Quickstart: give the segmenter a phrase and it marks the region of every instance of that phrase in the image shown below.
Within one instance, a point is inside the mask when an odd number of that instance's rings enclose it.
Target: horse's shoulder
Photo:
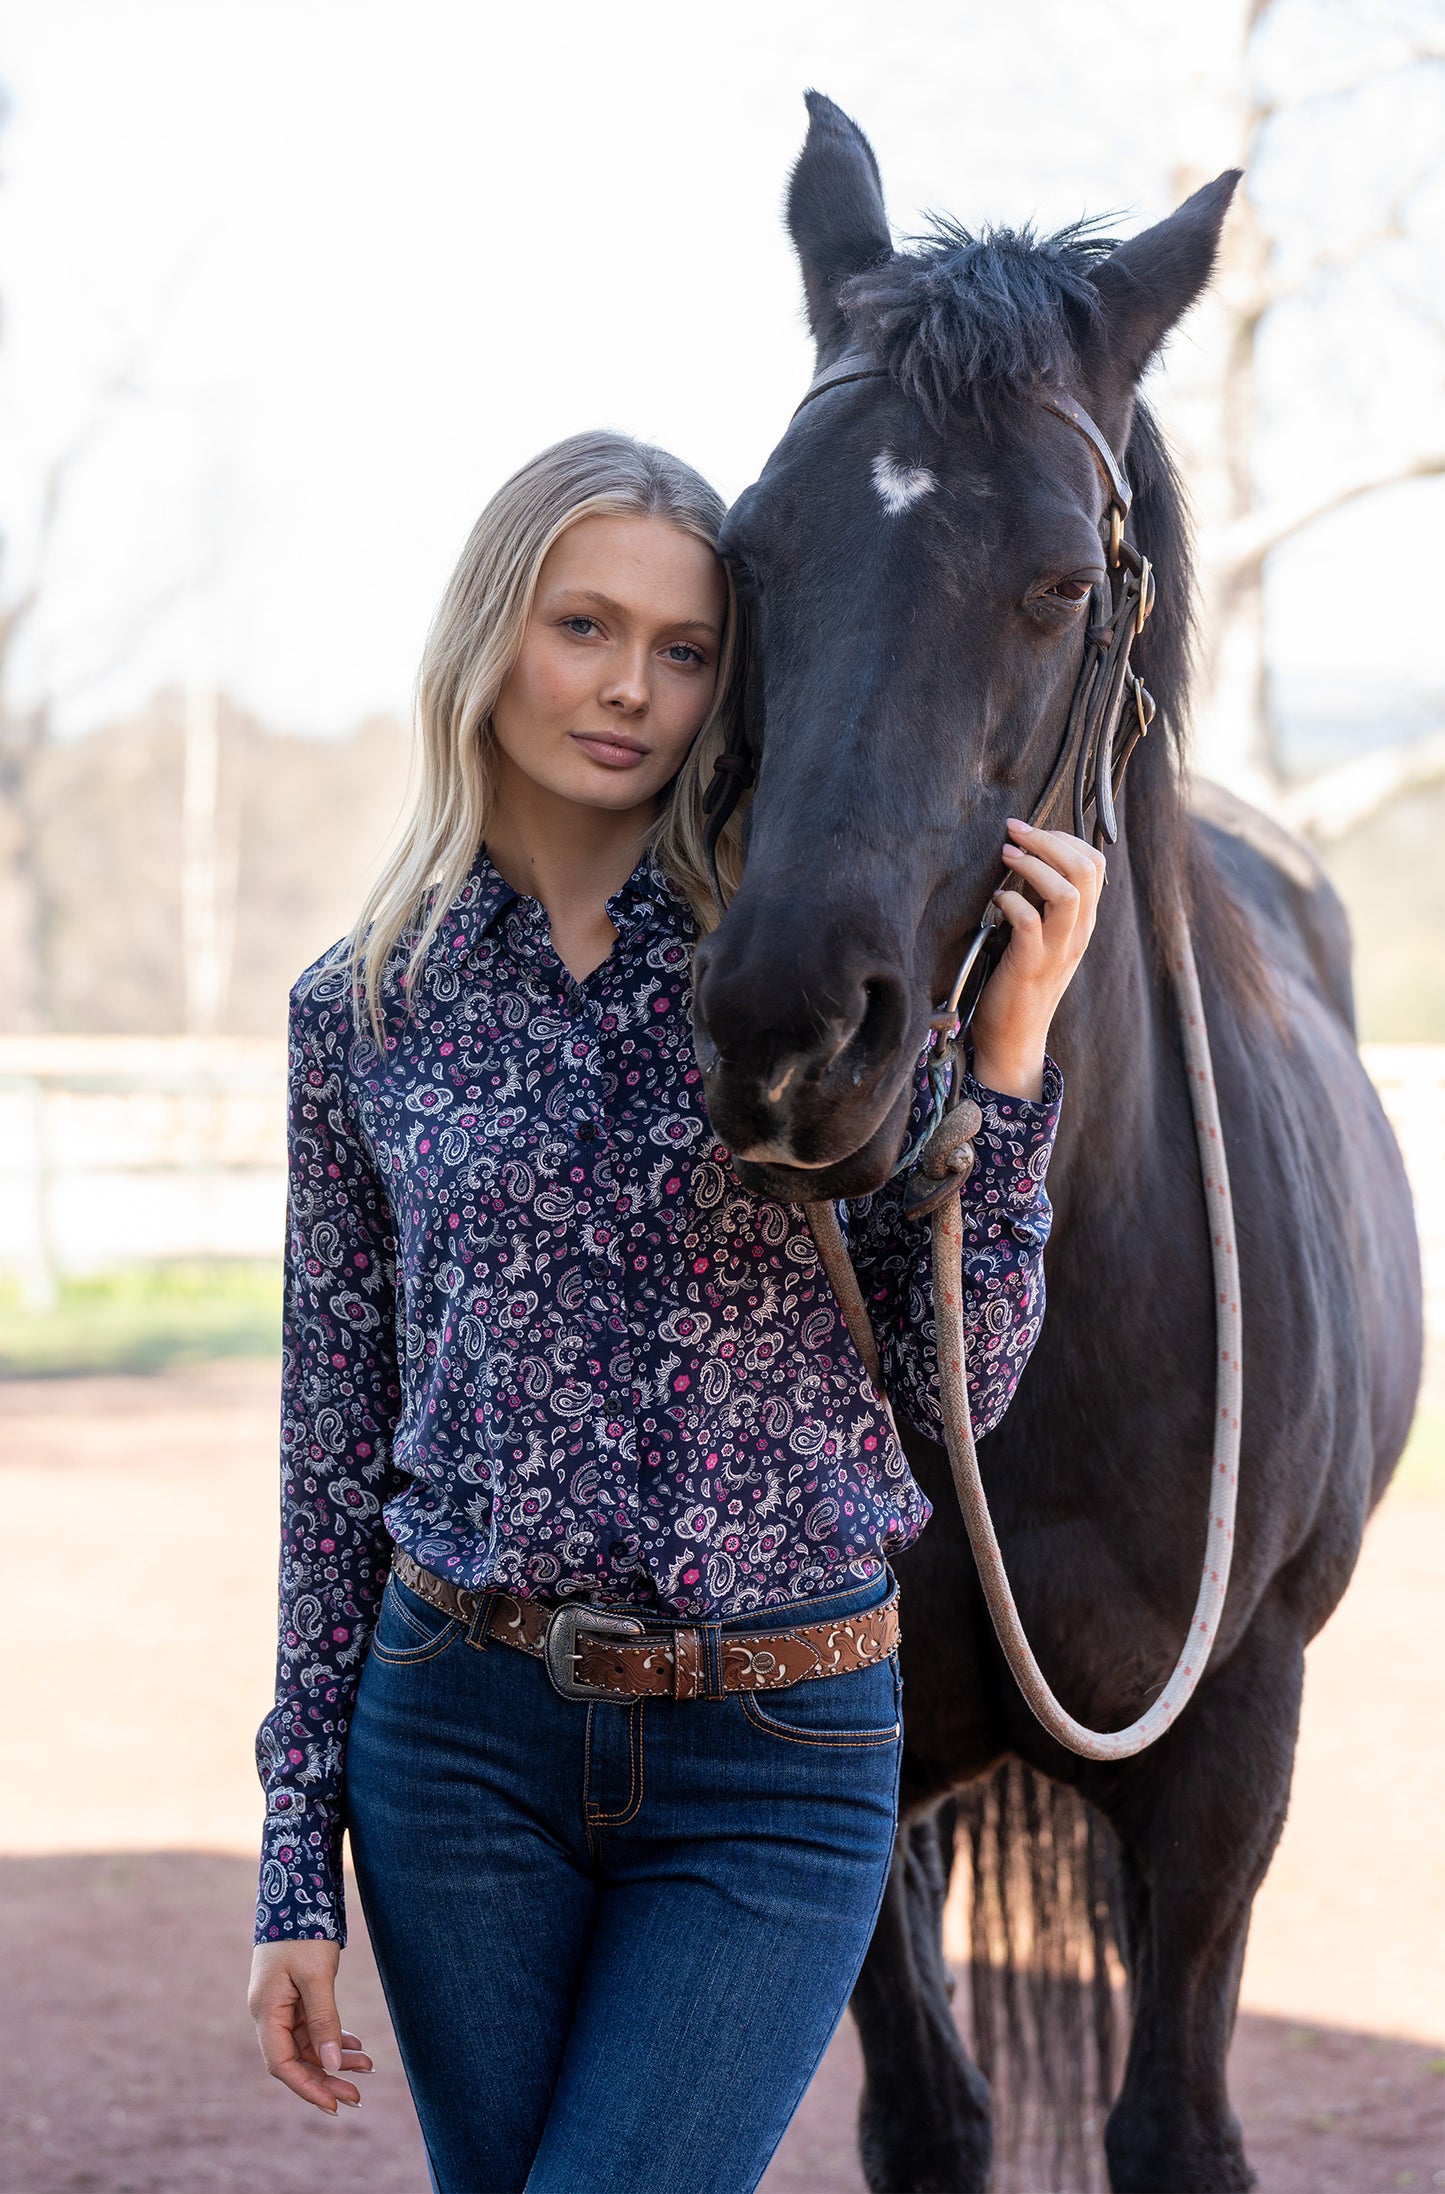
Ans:
[[[1212,780],[1195,777],[1190,786],[1190,809],[1195,841],[1207,854],[1210,866],[1237,907],[1247,915],[1254,940],[1267,965],[1291,961],[1320,992],[1348,1028],[1354,1030],[1352,947],[1347,913],[1313,848],[1267,813]]]
[[[1260,858],[1300,891],[1312,892],[1322,886],[1329,890],[1328,877],[1311,846],[1276,819],[1216,781],[1194,775],[1189,784],[1189,810],[1197,822],[1225,835]]]

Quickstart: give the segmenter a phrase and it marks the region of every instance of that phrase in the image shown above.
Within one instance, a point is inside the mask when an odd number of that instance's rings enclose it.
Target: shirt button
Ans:
[[[596,1126],[593,1122],[585,1120],[578,1124],[576,1132],[579,1142],[588,1142],[596,1138],[597,1132]]]
[[[609,1278],[612,1269],[607,1259],[603,1257],[592,1257],[590,1261],[590,1270],[593,1277],[599,1280]]]

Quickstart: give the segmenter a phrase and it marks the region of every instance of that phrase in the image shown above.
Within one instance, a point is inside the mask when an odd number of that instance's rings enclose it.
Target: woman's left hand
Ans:
[[[1037,896],[1038,906],[1020,890],[1002,887],[993,899],[1010,926],[1009,942],[981,998],[972,1025],[975,1078],[987,1088],[1037,1101],[1042,1094],[1044,1053],[1051,1020],[1091,937],[1105,877],[1105,856],[1071,833],[1042,830],[1010,817],[1010,840],[1003,848],[1004,865]]]

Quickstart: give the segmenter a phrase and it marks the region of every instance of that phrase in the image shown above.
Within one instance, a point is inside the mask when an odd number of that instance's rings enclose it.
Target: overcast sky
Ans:
[[[926,208],[1055,224],[1087,210],[1113,213],[1126,231],[1168,211],[1179,169],[1217,170],[1238,156],[1236,0],[1117,0],[1102,17],[1066,0],[1004,10],[983,0],[739,0],[721,10],[639,0],[498,7],[476,0],[11,0],[1,66],[12,113],[0,145],[0,394],[5,414],[0,510],[12,589],[28,574],[46,468],[82,427],[98,429],[69,476],[41,611],[18,668],[23,689],[54,689],[70,729],[98,721],[179,677],[220,682],[280,727],[334,732],[374,709],[404,708],[428,616],[476,512],[502,477],[539,446],[587,424],[620,426],[672,446],[734,495],[759,469],[810,372],[780,200],[804,127],[802,87],[818,83],[871,132],[897,231],[914,229]],[[1279,26],[1256,66],[1291,98],[1386,69],[1364,101],[1325,98],[1279,134],[1258,178],[1297,254],[1352,231],[1440,128],[1439,89],[1390,73],[1395,21],[1440,10],[1279,0]],[[1295,486],[1428,432],[1439,364],[1425,338],[1356,343],[1389,287],[1367,281],[1280,325],[1266,455],[1276,485]],[[1444,508],[1437,483],[1380,498],[1366,525],[1323,527],[1276,575],[1272,635],[1283,668],[1350,680],[1379,663],[1380,619],[1339,614],[1351,570],[1376,604],[1412,553],[1432,561]],[[1391,676],[1430,678],[1429,620],[1404,618],[1388,637]],[[1197,325],[1184,336],[1183,379],[1208,368]],[[1381,546],[1374,570],[1359,570],[1362,537]]]

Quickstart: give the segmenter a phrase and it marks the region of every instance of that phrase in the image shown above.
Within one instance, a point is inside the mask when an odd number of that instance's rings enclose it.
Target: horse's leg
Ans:
[[[1302,1684],[1303,1639],[1290,1615],[1266,1605],[1226,1665],[1202,1689],[1177,1726],[1161,1743],[1090,1792],[1116,1828],[1126,1877],[1125,1947],[1130,1969],[1133,2021],[1125,2076],[1106,2128],[1105,2145],[1113,2194],[1238,2194],[1255,2184],[1227,2093],[1226,2064],[1252,1904],[1284,1825],[1293,1763]]]
[[[859,2142],[864,2174],[872,2194],[982,2194],[989,2181],[992,2135],[988,2084],[963,2047],[951,2010],[952,1985],[942,1949],[942,1919],[952,1855],[952,1803],[900,1829],[892,1874],[871,1945],[851,2001],[866,2065],[859,2111]]]

